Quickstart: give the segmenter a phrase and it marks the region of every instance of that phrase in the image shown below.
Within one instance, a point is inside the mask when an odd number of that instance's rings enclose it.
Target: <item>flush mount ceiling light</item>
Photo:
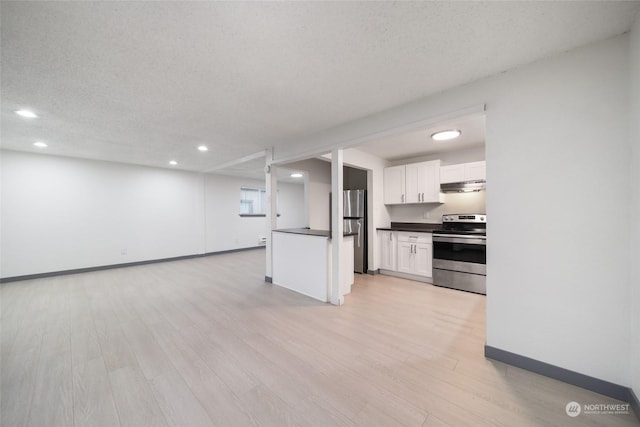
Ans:
[[[16,114],[26,118],[37,118],[38,116],[34,113],[32,111],[26,110],[16,110],[15,112]]]
[[[458,130],[446,130],[444,131],[440,131],[435,133],[431,135],[431,138],[436,141],[444,141],[454,139],[460,136],[462,131]]]
[[[49,146],[45,143],[41,141],[38,141],[33,143],[34,146],[40,148],[45,148]]]
[[[177,161],[173,160],[169,161],[169,164],[172,166],[176,166],[178,164]]]
[[[198,145],[198,150],[202,152],[204,152],[208,151],[208,147],[204,145],[200,145],[199,147]]]
[[[299,178],[303,177],[303,174],[301,173],[292,173],[291,172],[290,177],[295,178]]]

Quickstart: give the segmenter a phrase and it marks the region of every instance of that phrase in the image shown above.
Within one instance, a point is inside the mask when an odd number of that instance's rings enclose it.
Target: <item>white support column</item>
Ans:
[[[343,149],[334,149],[332,153],[331,172],[332,170],[332,201],[331,214],[332,222],[331,226],[332,230],[332,266],[331,289],[331,303],[335,305],[342,305],[344,301],[341,291],[340,281],[341,277],[341,268],[345,268],[340,263],[343,239]]]
[[[266,212],[266,258],[265,281],[271,283],[272,281],[272,270],[273,265],[272,258],[272,230],[277,229],[277,175],[275,170],[275,166],[272,165],[273,157],[272,149],[267,149],[265,159],[265,174]]]

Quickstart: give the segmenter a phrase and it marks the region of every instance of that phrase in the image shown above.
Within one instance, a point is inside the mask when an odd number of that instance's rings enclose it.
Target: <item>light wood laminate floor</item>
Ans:
[[[257,250],[188,260],[2,284],[1,380],[1,426],[134,426],[376,426],[638,426],[634,415],[581,415],[572,419],[564,413],[567,402],[610,403],[615,400],[485,358],[485,297],[390,277],[356,275],[356,283],[342,308],[328,305],[264,282],[264,250]]]

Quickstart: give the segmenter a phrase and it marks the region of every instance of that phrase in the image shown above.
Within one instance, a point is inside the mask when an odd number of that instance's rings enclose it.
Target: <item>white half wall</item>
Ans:
[[[202,253],[204,249],[203,228],[204,221],[203,188],[201,177],[193,173],[43,155],[2,151],[1,278],[166,258]]]
[[[640,182],[640,13],[636,18],[630,37],[630,42],[631,110],[630,122],[631,126],[631,146],[632,154],[631,158],[632,182],[631,194],[632,198],[631,205],[631,230],[630,237],[631,241],[630,250],[632,258],[630,263],[631,269],[632,304],[631,311],[631,331],[632,347],[630,360],[632,373],[632,387],[637,397],[640,398],[640,220],[640,192],[637,187]]]
[[[432,118],[444,117],[486,103],[487,212],[488,216],[487,337],[488,345],[621,385],[630,386],[630,340],[629,213],[631,185],[629,135],[629,35],[621,36],[577,49],[349,123],[299,141],[294,148],[276,147],[276,153],[285,160],[303,152],[322,152],[341,144],[345,146],[372,135]]]

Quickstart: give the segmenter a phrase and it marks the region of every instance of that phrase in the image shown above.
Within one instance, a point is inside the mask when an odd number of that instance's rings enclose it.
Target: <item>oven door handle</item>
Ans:
[[[433,235],[433,242],[452,243],[472,244],[481,245],[486,245],[486,236],[475,236],[471,237],[467,235]]]

